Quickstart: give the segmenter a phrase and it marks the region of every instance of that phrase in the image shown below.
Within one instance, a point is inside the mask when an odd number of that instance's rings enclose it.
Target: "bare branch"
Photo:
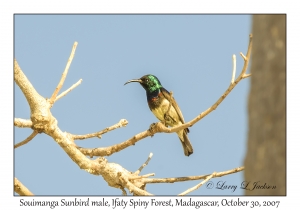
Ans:
[[[246,57],[241,51],[240,54],[244,60],[245,61],[248,59]]]
[[[231,83],[233,83],[235,79],[236,71],[236,57],[234,54],[232,58],[233,59],[233,63],[232,78]]]
[[[73,84],[70,88],[65,91],[58,96],[56,98],[54,102],[55,102],[66,95],[74,89],[81,84],[82,80],[81,78],[77,83]]]
[[[109,156],[126,148],[130,146],[135,145],[135,143],[147,137],[152,135],[152,133],[149,130],[142,132],[123,142],[122,143],[107,147],[97,148],[88,149],[90,148],[84,148],[78,147],[79,151],[80,151],[85,155],[87,155],[91,157],[96,156]]]
[[[33,196],[34,194],[27,188],[16,178],[14,178],[14,191],[20,195],[23,196]]]
[[[95,133],[83,135],[72,135],[74,140],[84,140],[84,139],[96,137],[101,138],[101,135],[118,128],[125,127],[128,123],[129,122],[125,119],[121,119],[118,123],[112,126],[108,127],[101,131]]]
[[[197,185],[185,191],[184,192],[179,194],[181,196],[186,195],[191,192],[196,190],[202,186],[202,185],[215,176],[215,171],[214,173],[207,177],[207,178]]]
[[[63,85],[68,72],[69,68],[74,57],[76,48],[78,43],[76,41],[74,44],[69,58],[67,64],[63,73],[60,81],[52,95],[49,102],[50,102],[51,106],[54,103],[58,93],[62,87]]]
[[[139,175],[141,171],[142,171],[145,166],[147,166],[153,155],[153,153],[150,153],[149,156],[144,164],[135,172],[134,173],[135,175]]]
[[[14,149],[15,149],[25,144],[26,144],[34,138],[38,133],[38,131],[36,130],[34,130],[31,135],[21,142],[17,143],[19,144],[14,145]]]
[[[206,178],[211,175],[209,174],[205,175],[195,176],[182,177],[168,178],[151,178],[143,179],[143,181],[145,184],[150,183],[171,183],[178,182],[195,180],[206,179]],[[235,168],[227,171],[221,172],[216,173],[214,177],[220,177],[231,174],[239,172],[244,170],[246,168],[243,166],[241,167]]]
[[[244,53],[240,53],[243,58],[245,62],[244,63],[243,69],[240,75],[240,77],[241,77],[246,74],[246,71],[250,60],[252,49],[252,42],[253,36],[251,33],[249,36],[249,43],[247,52],[246,57],[242,54]],[[238,77],[237,81],[238,79],[240,80],[242,79],[239,79]]]
[[[99,175],[101,171],[99,167],[99,163],[95,161],[89,159],[78,150],[75,145],[73,140],[70,135],[61,131],[57,124],[57,120],[53,116],[50,111],[50,104],[46,99],[39,95],[25,75],[22,71],[16,60],[14,60],[14,79],[15,81],[22,91],[27,100],[30,107],[31,113],[32,128],[39,132],[43,132],[48,135],[52,137],[65,151],[76,164],[82,169],[91,169],[92,167],[91,173]]]
[[[143,190],[143,184],[140,179],[134,180],[131,182],[127,182],[126,186],[120,185],[120,180],[117,176],[118,172],[122,173],[125,181],[128,180],[128,177],[132,177],[132,173],[127,170],[118,164],[114,163],[108,163],[106,159],[102,157],[94,160],[91,160],[78,150],[76,145],[74,142],[73,135],[66,132],[62,132],[58,126],[57,121],[50,111],[51,105],[49,100],[47,100],[38,94],[24,74],[15,59],[15,64],[14,68],[15,78],[14,78],[17,84],[23,92],[30,106],[31,112],[32,129],[36,130],[36,132],[43,132],[48,135],[52,137],[73,161],[82,169],[92,174],[97,175],[101,175],[110,186],[118,188],[123,188],[127,186],[136,194],[147,195],[148,193]],[[125,126],[128,122],[125,120],[121,120],[119,125]],[[112,129],[108,129],[101,132],[103,133],[107,132]],[[17,122],[21,120],[16,120]]]
[[[14,126],[16,126],[20,128],[31,128],[32,124],[32,121],[28,119],[15,118],[14,121]]]
[[[129,180],[134,180],[138,179],[147,178],[151,176],[155,176],[155,173],[152,173],[148,174],[140,176],[134,177],[130,177]]]

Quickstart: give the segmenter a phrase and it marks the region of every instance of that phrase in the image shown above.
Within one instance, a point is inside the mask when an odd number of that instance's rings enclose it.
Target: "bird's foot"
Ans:
[[[165,120],[162,120],[161,122],[166,128],[167,126],[167,119],[165,117]]]
[[[160,122],[162,122],[166,127],[166,122],[170,120],[170,115],[167,113],[165,113],[164,116],[164,120]]]
[[[156,123],[152,123],[149,128],[148,130],[150,133],[151,137],[155,136],[154,135],[154,128],[156,125]]]
[[[176,120],[171,117],[171,114],[170,116],[167,112],[164,116],[164,120],[160,122],[162,122],[167,128],[169,126],[166,124],[171,124],[176,123]]]

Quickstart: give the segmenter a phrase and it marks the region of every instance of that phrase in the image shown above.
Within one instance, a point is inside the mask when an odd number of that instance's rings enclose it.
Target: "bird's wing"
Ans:
[[[174,103],[172,104],[177,113],[179,117],[181,122],[184,123],[185,123],[182,113],[173,96],[173,99]],[[161,87],[161,91],[165,98],[170,102],[172,101],[171,98],[170,94],[166,89],[162,88]]]

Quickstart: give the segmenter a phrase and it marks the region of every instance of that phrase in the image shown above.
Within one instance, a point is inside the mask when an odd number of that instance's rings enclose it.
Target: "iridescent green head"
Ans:
[[[158,89],[162,87],[161,83],[160,82],[156,76],[149,74],[144,76],[139,79],[135,79],[127,81],[124,85],[125,85],[131,82],[138,82],[142,85],[145,90],[150,92],[150,93],[157,90]]]

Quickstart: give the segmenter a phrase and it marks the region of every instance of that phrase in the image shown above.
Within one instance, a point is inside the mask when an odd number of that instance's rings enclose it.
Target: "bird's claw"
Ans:
[[[149,128],[148,130],[150,133],[151,137],[155,136],[154,135],[154,128],[156,125],[156,123],[152,123]]]
[[[167,112],[164,116],[164,120],[160,122],[162,122],[167,128],[167,122],[176,122],[176,120],[174,120]]]

